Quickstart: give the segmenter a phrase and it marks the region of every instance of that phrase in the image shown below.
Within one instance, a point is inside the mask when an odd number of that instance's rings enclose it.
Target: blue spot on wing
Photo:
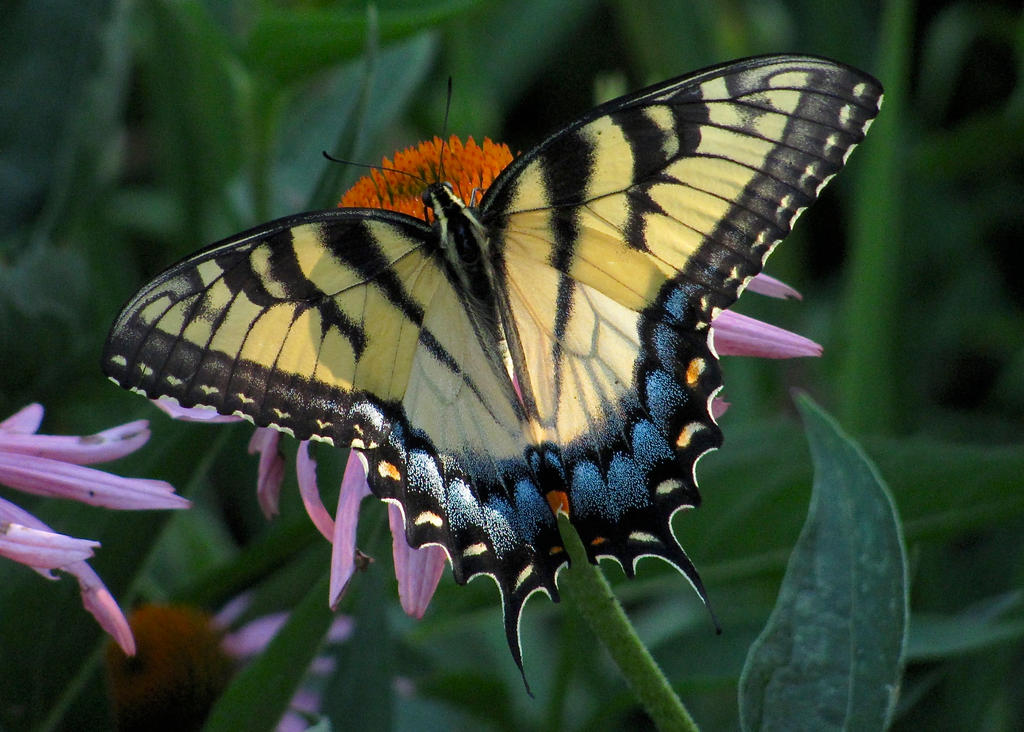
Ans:
[[[659,369],[650,371],[647,375],[645,382],[646,397],[645,402],[648,410],[658,430],[667,434],[675,417],[679,412],[681,407],[687,400],[687,394],[681,386],[666,372]]]
[[[658,431],[650,421],[642,420],[633,425],[632,432],[632,442],[634,457],[642,474],[648,474],[660,463],[673,460],[675,455],[668,442],[662,433]]]
[[[621,517],[626,508],[641,508],[649,502],[646,477],[642,473],[633,459],[625,454],[619,453],[613,457],[609,467],[607,487],[608,492],[607,501],[608,510],[606,513],[614,516],[616,520]]]
[[[686,325],[692,318],[688,317],[688,310],[693,308],[702,290],[697,285],[680,283],[673,288],[664,301],[664,311],[666,321],[679,325]]]
[[[549,526],[552,520],[551,510],[538,488],[531,480],[523,479],[516,484],[515,498],[516,510],[514,518],[516,528],[521,537],[528,543],[533,544],[541,530]]]
[[[663,322],[655,325],[652,329],[651,343],[653,347],[655,359],[663,364],[672,364],[677,358],[679,346],[679,336],[675,329]]]
[[[570,504],[574,513],[578,513],[584,515],[600,512],[603,499],[604,480],[597,466],[590,461],[577,463],[573,468],[571,490]]]

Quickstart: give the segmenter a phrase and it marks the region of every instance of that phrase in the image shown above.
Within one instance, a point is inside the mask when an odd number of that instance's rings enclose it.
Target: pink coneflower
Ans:
[[[261,616],[240,625],[237,621],[250,605],[249,597],[243,595],[235,598],[214,615],[190,605],[143,604],[131,613],[129,622],[138,644],[138,656],[130,659],[112,643],[106,650],[107,676],[115,720],[118,730],[178,730],[199,729],[237,671],[254,657],[264,651],[288,619],[288,614],[283,612]],[[306,673],[306,682],[297,691],[284,715],[276,726],[277,732],[291,732],[310,728],[308,719],[317,717],[321,696],[315,681],[333,672],[333,658],[322,656],[315,659]],[[339,614],[333,621],[326,637],[327,645],[341,643],[351,635],[354,626],[351,618]]]
[[[89,436],[61,436],[37,434],[43,418],[43,406],[31,404],[0,423],[0,484],[27,493],[54,498],[64,498],[106,508],[127,510],[188,508],[190,502],[174,493],[172,485],[163,481],[122,477],[83,466],[117,459],[137,450],[149,439],[148,421],[138,420]],[[100,543],[71,537],[55,532],[44,523],[8,500],[0,498],[0,555],[30,567],[47,579],[57,579],[52,570],[60,570],[75,576],[80,585],[84,606],[127,654],[134,653],[135,645],[128,623],[114,598],[99,577],[86,562]]]

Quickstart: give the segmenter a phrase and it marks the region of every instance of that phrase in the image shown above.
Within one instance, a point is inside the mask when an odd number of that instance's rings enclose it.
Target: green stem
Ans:
[[[608,651],[640,703],[659,729],[686,732],[697,732],[697,725],[673,690],[660,668],[639,638],[599,567],[588,562],[583,545],[567,518],[559,516],[561,534],[572,562],[571,567],[560,574],[559,588],[587,623]]]

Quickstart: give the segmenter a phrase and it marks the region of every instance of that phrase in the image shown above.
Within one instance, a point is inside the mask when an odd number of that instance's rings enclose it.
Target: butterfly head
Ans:
[[[429,185],[422,194],[423,205],[432,209],[436,217],[446,219],[466,208],[464,201],[459,197],[451,183],[445,182],[437,182]]]
[[[456,192],[450,182],[431,183],[422,194],[424,206],[430,208],[434,215],[434,226],[438,229],[442,248],[456,251],[463,262],[475,263],[486,243],[482,228],[470,209]]]

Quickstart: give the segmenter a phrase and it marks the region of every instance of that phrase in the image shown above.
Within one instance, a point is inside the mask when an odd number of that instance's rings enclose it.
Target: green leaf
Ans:
[[[888,490],[860,448],[842,433],[838,425],[805,395],[798,398],[816,471],[808,517],[791,556],[776,605],[765,629],[750,649],[740,680],[740,710],[743,729],[858,729],[885,729],[895,704],[902,667],[907,620],[906,564],[899,522]]]
[[[394,633],[386,610],[394,601],[394,595],[382,567],[378,565],[369,571],[359,573],[347,590],[346,602],[351,608],[354,624],[353,634],[335,650],[335,672],[327,682],[324,692],[321,711],[340,729],[389,730],[393,728],[395,696],[394,692],[395,654]]]
[[[967,608],[962,612],[950,616],[927,613],[912,615],[907,647],[907,659],[914,661],[928,661],[976,651],[1021,639],[1024,635],[1024,618],[1020,618],[1020,611],[1024,605],[1024,593],[1018,590]],[[1005,617],[1015,611],[1017,617]]]
[[[168,188],[182,205],[182,216],[175,231],[164,232],[174,242],[178,256],[221,233],[232,223],[224,221],[225,212],[232,210],[225,188],[241,166],[252,140],[244,115],[245,74],[240,72],[228,37],[224,35],[205,6],[197,2],[159,2],[141,3],[134,31],[139,36],[138,73],[143,105],[148,112],[148,134],[152,136],[156,184]]]
[[[886,5],[881,55],[877,68],[886,92],[883,108],[865,145],[855,156],[857,166],[855,208],[851,216],[850,245],[851,251],[846,308],[847,346],[843,353],[842,376],[838,383],[844,420],[855,433],[876,432],[896,422],[896,395],[900,383],[890,372],[900,327],[898,302],[901,287],[890,274],[909,263],[901,261],[904,249],[890,244],[901,236],[905,225],[903,209],[899,202],[906,184],[907,115],[911,112],[907,107],[912,25],[912,5],[905,0],[897,0]]]
[[[902,440],[865,439],[865,445],[883,474],[891,476],[891,487],[900,507],[905,535],[912,540],[956,538],[966,531],[975,531],[995,525],[1006,524],[1024,515],[1024,494],[1020,489],[1020,477],[1024,472],[1024,454],[1019,445],[966,445],[915,437]]]
[[[244,56],[249,66],[260,72],[284,81],[296,80],[337,62],[356,56],[364,50],[370,21],[363,5],[352,7],[330,7],[301,9],[268,9],[260,14],[246,44]],[[379,12],[379,32],[381,43],[397,40],[434,26],[476,5],[478,0],[446,0],[429,4],[417,4],[413,7],[381,8]]]
[[[457,134],[482,136],[505,127],[505,113],[530,84],[555,79],[562,80],[560,95],[568,94],[571,85],[562,74],[565,57],[575,39],[587,33],[585,22],[599,4],[592,0],[584,0],[568,3],[561,0],[522,0],[516,3],[489,3],[473,15],[468,14],[445,27],[445,70],[453,76],[454,94],[447,129]],[[444,101],[440,94],[434,99],[434,114],[436,118]],[[533,109],[530,117],[551,114],[549,109]],[[565,119],[558,117],[548,124],[563,124]],[[538,138],[521,140],[526,145],[536,142]],[[504,139],[511,145],[515,139]],[[539,135],[546,130],[534,130]]]
[[[375,145],[382,133],[404,113],[430,66],[437,49],[434,35],[421,34],[378,51],[372,63],[367,57],[346,65],[324,76],[291,104],[278,136],[272,182],[274,215],[283,215],[307,208],[318,208],[336,205],[343,191],[367,170],[326,161],[322,156],[323,149],[342,159],[377,164],[383,154],[392,154],[392,150],[382,150]],[[315,173],[324,170],[319,182]]]
[[[56,223],[66,207],[77,207],[95,201],[99,181],[109,177],[110,150],[103,147],[114,134],[127,65],[123,40],[124,4],[107,0],[87,0],[83,2],[4,3],[0,37],[0,151],[0,236],[7,236],[22,226]]]

